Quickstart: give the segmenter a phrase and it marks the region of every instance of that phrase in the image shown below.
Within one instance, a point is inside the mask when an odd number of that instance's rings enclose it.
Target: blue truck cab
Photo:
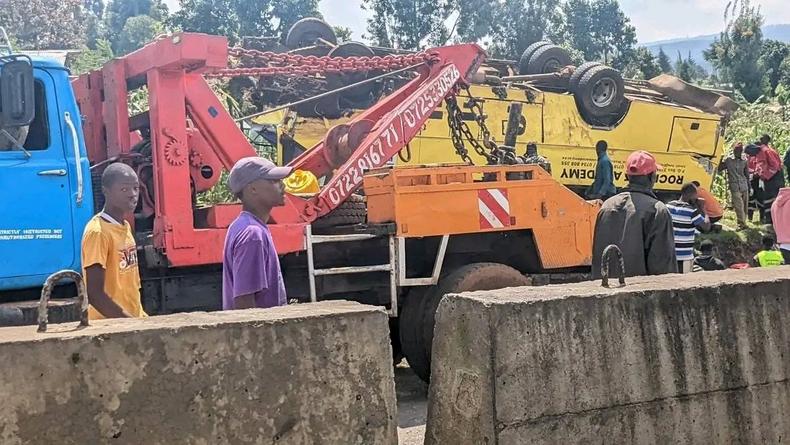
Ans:
[[[7,299],[8,291],[41,286],[50,274],[65,269],[80,271],[80,245],[82,232],[94,209],[89,161],[86,154],[80,115],[66,68],[56,61],[22,56],[0,57],[0,171],[0,303]]]

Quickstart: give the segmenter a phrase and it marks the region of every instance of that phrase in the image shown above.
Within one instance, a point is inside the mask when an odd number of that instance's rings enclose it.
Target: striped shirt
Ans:
[[[672,218],[675,246],[677,261],[689,261],[694,259],[694,246],[697,228],[704,224],[705,219],[698,209],[683,201],[677,200],[666,204]]]

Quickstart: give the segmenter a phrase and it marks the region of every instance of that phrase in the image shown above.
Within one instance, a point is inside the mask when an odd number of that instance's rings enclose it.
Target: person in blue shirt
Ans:
[[[601,140],[596,144],[597,162],[594,182],[590,187],[587,194],[587,199],[598,199],[605,200],[617,194],[617,191],[614,184],[613,166],[608,154],[608,145],[606,141]]]

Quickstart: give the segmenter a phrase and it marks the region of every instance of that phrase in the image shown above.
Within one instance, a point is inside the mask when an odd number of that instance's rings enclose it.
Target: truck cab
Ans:
[[[6,61],[0,67],[0,88],[2,92],[2,127],[0,131],[0,243],[0,303],[9,300],[8,291],[41,286],[49,275],[64,269],[80,270],[80,250],[81,234],[94,209],[89,162],[86,157],[80,115],[69,80],[69,73],[63,65],[54,61],[23,56],[11,56],[13,64]],[[28,69],[20,68],[22,62],[29,63]]]

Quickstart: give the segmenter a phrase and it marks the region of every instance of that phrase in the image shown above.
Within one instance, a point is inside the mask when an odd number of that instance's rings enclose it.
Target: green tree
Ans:
[[[500,5],[498,0],[454,0],[450,5],[453,11],[457,13],[456,22],[449,33],[457,35],[459,41],[466,42],[476,42],[490,35],[492,31],[497,10]]]
[[[495,11],[495,18],[492,25],[491,39],[492,43],[490,49],[494,56],[518,60],[525,49],[533,43],[543,39],[556,37],[554,31],[559,29],[561,21],[561,15],[559,7],[559,0],[504,0]]]
[[[683,80],[690,83],[693,79],[693,73],[689,62],[683,59],[682,55],[678,51],[678,57],[675,63],[674,72],[676,76]]]
[[[625,76],[635,78],[648,80],[660,75],[662,71],[657,59],[647,48],[641,47],[634,51],[634,55],[631,62],[626,67],[624,71]]]
[[[567,0],[562,4],[563,20],[563,35],[565,42],[583,53],[586,60],[596,60],[598,57],[599,50],[592,32],[593,26],[593,8],[591,0]]]
[[[727,21],[725,29],[704,54],[705,58],[712,64],[721,80],[732,85],[734,89],[740,92],[749,101],[753,101],[761,97],[763,72],[758,62],[762,46],[762,26],[764,19],[758,7],[753,7],[749,0],[743,0],[730,8],[730,4],[724,14]]]
[[[790,54],[790,45],[784,43],[779,41],[771,40],[767,40],[763,42],[759,62],[760,67],[764,72],[764,81],[766,88],[765,93],[770,96],[774,95],[777,87],[780,83],[783,73],[781,66],[784,61]]]
[[[0,26],[4,27],[10,36],[21,49],[71,49],[81,47],[85,41],[86,24],[81,0],[4,0],[0,9]]]
[[[97,42],[104,37],[106,31],[104,27],[103,18],[105,7],[104,0],[85,0],[83,4],[86,32],[85,30],[86,44],[89,49],[97,49]]]
[[[672,74],[673,70],[670,59],[669,59],[668,55],[664,52],[663,48],[660,48],[658,58],[658,63],[662,73]]]
[[[436,41],[446,36],[447,31],[444,27],[445,14],[451,7],[447,0],[363,0],[363,7],[373,12],[371,17],[368,21],[369,38],[377,45],[412,50],[421,48],[426,39]]]
[[[587,60],[598,60],[620,69],[633,62],[635,56],[636,32],[629,19],[622,11],[617,0],[566,0],[562,7],[563,15],[563,39],[583,52]]]
[[[337,26],[333,26],[333,29],[336,36],[338,42],[347,42],[352,40],[352,33],[351,29],[347,27]]]
[[[113,58],[114,56],[110,43],[106,40],[101,39],[96,42],[96,49],[83,48],[79,55],[72,60],[68,67],[73,75],[79,75],[99,68],[105,63]]]
[[[115,53],[125,53],[126,51],[121,49],[121,36],[129,19],[138,16],[147,16],[152,20],[140,19],[133,27],[133,31],[138,34],[142,32],[142,28],[152,26],[153,22],[163,23],[167,19],[168,13],[167,7],[162,0],[110,0],[107,6],[105,14],[105,23],[108,39],[111,43]],[[129,46],[130,35],[128,31],[125,36],[125,45]],[[130,36],[135,38],[138,36]]]
[[[162,23],[147,15],[138,15],[127,19],[122,31],[119,33],[116,44],[117,54],[124,55],[142,47],[147,43],[151,41],[158,35],[164,33],[164,28]]]
[[[303,17],[320,17],[317,8],[318,0],[180,0],[180,8],[170,19],[169,24],[184,31],[204,33],[227,36],[232,44],[238,43],[243,36],[275,36],[284,37],[291,25]]]

